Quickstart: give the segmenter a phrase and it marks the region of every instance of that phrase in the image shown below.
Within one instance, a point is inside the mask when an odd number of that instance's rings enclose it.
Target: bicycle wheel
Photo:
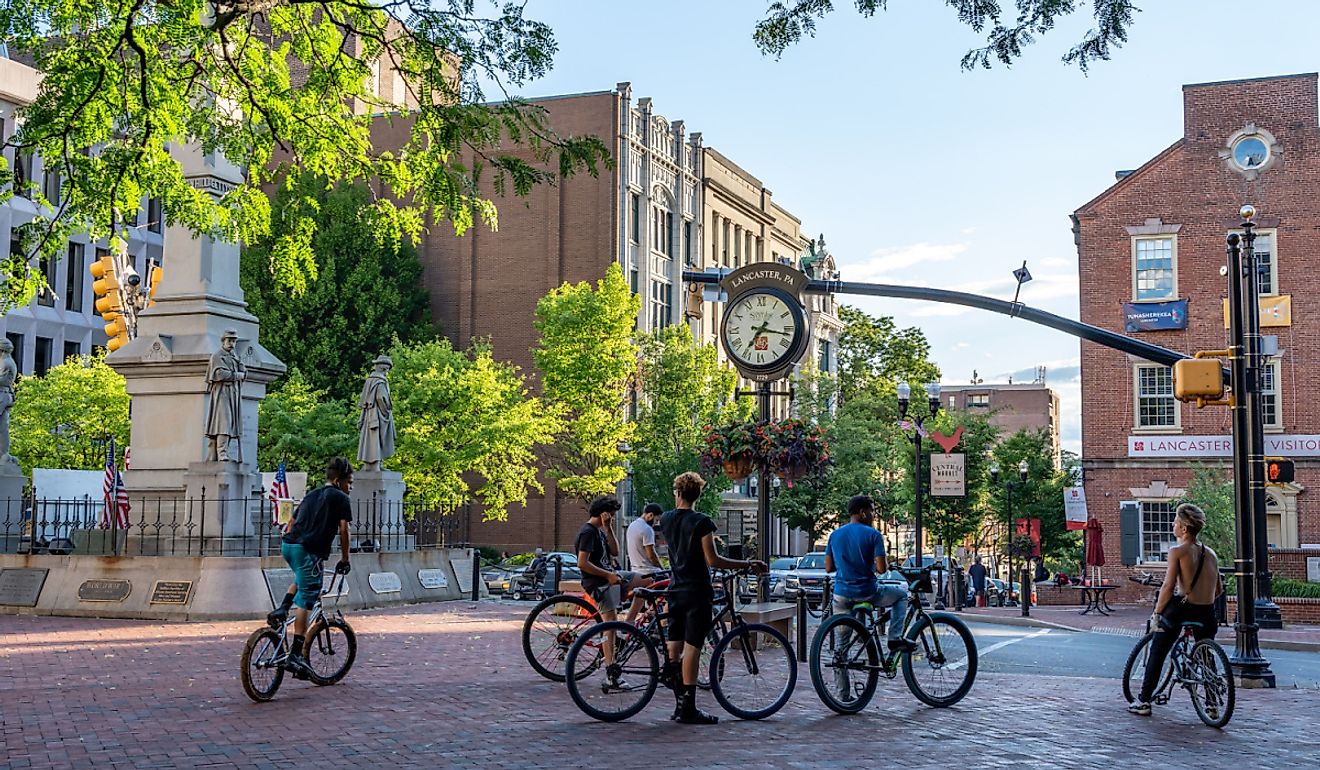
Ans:
[[[1123,678],[1123,695],[1128,703],[1134,703],[1140,693],[1150,653],[1150,644],[1154,636],[1154,632],[1150,632],[1141,638],[1133,648],[1129,655],[1125,666]],[[1172,670],[1166,657],[1163,667],[1163,673],[1159,680],[1158,684],[1153,692],[1158,693],[1164,691],[1172,675]]]
[[[263,628],[252,633],[247,640],[241,659],[241,681],[245,692],[254,702],[267,702],[273,698],[280,685],[284,675],[284,669],[280,660],[283,637],[273,629]]]
[[[761,719],[776,713],[791,697],[797,679],[797,661],[788,640],[777,630],[765,624],[737,625],[719,641],[712,654],[711,667],[720,674],[712,678],[712,691],[717,701],[726,711],[742,719]]]
[[[933,613],[920,618],[908,632],[908,638],[916,643],[916,649],[908,653],[901,653],[904,678],[910,690],[919,700],[933,707],[945,707],[953,705],[963,698],[972,687],[977,671],[978,656],[975,642],[968,627],[958,618],[942,613]]]
[[[714,649],[722,636],[723,629],[717,628],[712,629],[707,636],[706,641],[701,650],[697,684],[698,688],[705,690],[711,690],[712,669],[711,664]],[[722,668],[715,672],[715,676],[723,676]]]
[[[880,655],[874,639],[861,621],[848,614],[839,614],[830,618],[817,630],[810,647],[809,668],[813,686],[822,702],[833,711],[842,714],[855,714],[866,707],[874,694],[879,679]]]
[[[339,618],[327,619],[322,618],[310,629],[304,645],[305,654],[314,676],[310,679],[315,685],[323,686],[335,684],[344,678],[355,661],[356,653],[356,643],[355,634],[347,622]]]
[[[529,614],[522,628],[522,646],[527,660],[538,674],[552,681],[563,682],[565,678],[565,662],[569,649],[582,632],[600,621],[599,613],[590,603],[581,597],[565,594],[557,594],[538,603]],[[585,657],[581,660],[584,666],[595,666],[599,661]],[[586,675],[585,671],[579,670],[578,676]]]
[[[621,621],[611,621],[594,625],[578,636],[569,650],[566,660],[568,670],[579,671],[582,675],[567,679],[568,691],[575,704],[584,712],[595,719],[610,722],[621,721],[639,713],[653,697],[658,685],[660,670],[659,657],[653,642],[634,625]],[[603,658],[606,640],[612,636],[614,643],[613,664],[578,667],[578,659],[587,655],[594,661]]]
[[[1210,638],[1195,642],[1189,657],[1189,669],[1192,679],[1185,683],[1189,690],[1194,707],[1201,720],[1208,726],[1222,729],[1231,719],[1235,706],[1235,685],[1229,660],[1223,649]]]

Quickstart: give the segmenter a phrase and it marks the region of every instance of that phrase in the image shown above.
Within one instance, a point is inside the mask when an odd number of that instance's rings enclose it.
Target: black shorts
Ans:
[[[667,633],[667,639],[672,642],[681,640],[698,648],[703,647],[714,624],[713,607],[713,598],[709,596],[671,593],[669,600],[669,627]]]

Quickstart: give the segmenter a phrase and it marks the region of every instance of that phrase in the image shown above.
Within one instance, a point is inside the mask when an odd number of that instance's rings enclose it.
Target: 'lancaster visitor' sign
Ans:
[[[1144,435],[1146,436],[1128,436],[1128,456],[1144,458],[1226,457],[1232,456],[1233,444],[1231,436]],[[1265,453],[1272,456],[1305,457],[1320,457],[1320,435],[1280,435],[1265,435]]]

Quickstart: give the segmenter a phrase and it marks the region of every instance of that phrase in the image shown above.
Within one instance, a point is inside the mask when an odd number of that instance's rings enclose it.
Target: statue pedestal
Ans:
[[[242,538],[254,538],[268,534],[270,527],[268,523],[260,521],[262,490],[259,476],[247,470],[246,465],[231,461],[191,462],[184,476],[185,493],[188,503],[190,521],[198,528],[193,533],[209,546],[217,539]]]
[[[353,503],[353,521],[350,527],[356,544],[360,547],[369,539],[379,551],[398,551],[413,550],[416,538],[406,530],[403,502],[406,487],[400,472],[387,470],[361,470],[353,474],[353,487],[350,497]]]
[[[27,478],[13,456],[7,455],[0,459],[0,506],[9,514],[8,519],[15,522],[21,519],[23,503],[22,497]]]

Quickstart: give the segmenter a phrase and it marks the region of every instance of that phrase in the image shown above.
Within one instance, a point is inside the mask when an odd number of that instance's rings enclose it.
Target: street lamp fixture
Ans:
[[[925,433],[924,425],[926,420],[937,415],[940,408],[940,386],[938,382],[931,382],[925,386],[928,402],[928,413],[924,415],[912,415],[915,428],[911,434],[914,448],[914,567],[920,570],[924,565],[922,554],[923,538],[923,480],[922,457],[922,438]],[[897,396],[900,419],[905,421],[908,417],[912,389],[907,382],[900,382],[897,387]]]
[[[992,483],[1003,488],[1006,493],[1006,532],[1004,542],[1008,560],[1008,568],[1007,583],[1011,586],[1013,582],[1013,557],[1012,553],[1013,539],[1013,515],[1012,510],[1014,490],[1021,490],[1028,482],[1030,467],[1028,461],[1024,459],[1018,463],[1018,481],[1014,481],[1010,478],[1000,483],[1001,470],[997,464],[993,463],[989,467]],[[1019,601],[1030,601],[1029,594],[1019,597]]]

